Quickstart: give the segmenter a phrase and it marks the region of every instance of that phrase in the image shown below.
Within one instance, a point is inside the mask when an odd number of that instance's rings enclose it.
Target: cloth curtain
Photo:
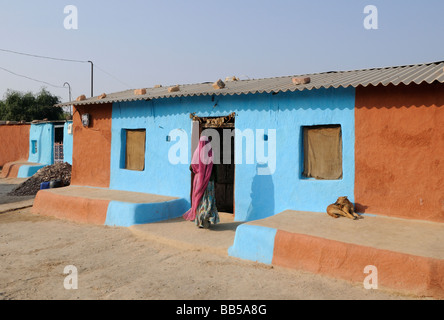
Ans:
[[[303,175],[306,177],[310,177],[318,179],[331,180],[342,179],[342,135],[340,126],[315,126],[313,127],[305,127],[303,131],[304,139],[304,170]]]
[[[130,170],[134,170],[143,171],[145,168],[145,154],[146,130],[127,130],[126,133],[126,169]]]

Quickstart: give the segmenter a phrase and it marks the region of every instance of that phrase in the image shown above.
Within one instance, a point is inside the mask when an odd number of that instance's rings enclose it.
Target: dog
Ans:
[[[354,220],[362,218],[357,214],[355,213],[353,204],[348,200],[347,196],[343,196],[338,198],[336,202],[334,204],[330,204],[327,208],[327,214],[334,218],[338,218],[341,216],[349,218]]]

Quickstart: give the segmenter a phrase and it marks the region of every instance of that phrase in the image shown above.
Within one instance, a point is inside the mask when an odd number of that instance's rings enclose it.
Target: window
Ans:
[[[143,171],[145,168],[145,151],[146,133],[146,129],[140,129],[136,130],[125,130],[126,134],[126,142],[125,165],[125,169],[139,171]]]
[[[321,126],[309,126],[303,127],[303,152],[304,156],[303,161],[303,177],[308,178],[313,178],[323,180],[337,180],[342,179],[342,134],[340,125],[325,125]]]
[[[32,143],[32,154],[36,154],[38,150],[37,149],[37,140],[33,140],[31,141]]]

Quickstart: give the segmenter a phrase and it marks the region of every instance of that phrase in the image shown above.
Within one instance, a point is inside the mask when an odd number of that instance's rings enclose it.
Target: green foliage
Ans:
[[[41,120],[45,119],[52,120],[64,120],[64,113],[62,107],[54,107],[54,105],[60,103],[60,98],[51,94],[51,93],[42,87],[41,91],[36,94],[30,92],[24,93],[16,91],[8,90],[6,94],[6,98],[4,101],[0,101],[0,120],[19,121],[23,120],[29,122],[33,120]]]
[[[0,100],[0,120],[3,120],[4,118],[5,106],[4,102]]]

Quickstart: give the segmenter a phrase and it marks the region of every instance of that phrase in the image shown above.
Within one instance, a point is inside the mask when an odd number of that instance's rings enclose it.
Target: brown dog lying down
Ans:
[[[354,207],[352,203],[347,199],[347,196],[342,196],[344,197],[339,197],[335,203],[330,205],[327,208],[327,214],[334,218],[338,218],[342,216],[352,219],[360,219],[361,217],[357,214],[354,211]]]

